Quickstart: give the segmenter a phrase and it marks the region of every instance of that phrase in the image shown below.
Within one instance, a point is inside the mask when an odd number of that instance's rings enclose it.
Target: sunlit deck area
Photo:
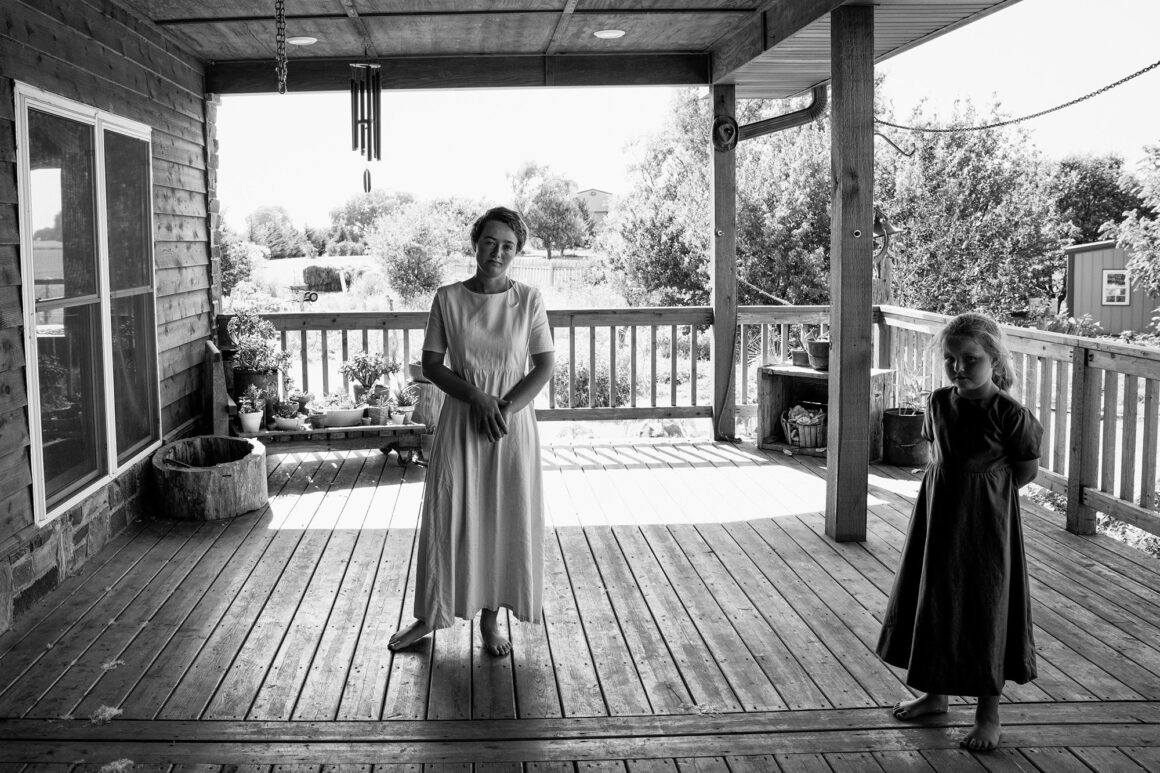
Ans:
[[[93,769],[118,758],[155,770],[243,770],[713,771],[1123,771],[1160,769],[1160,562],[1107,538],[1074,536],[1063,529],[1061,516],[1024,503],[1040,672],[1037,682],[1007,690],[1003,749],[990,755],[970,755],[956,747],[973,711],[957,699],[948,715],[916,726],[894,722],[886,708],[908,693],[898,674],[872,652],[917,485],[913,472],[876,464],[871,471],[867,542],[838,544],[824,537],[825,459],[759,451],[752,444],[645,440],[545,446],[544,467],[549,521],[544,626],[507,621],[515,650],[507,659],[482,655],[476,627],[461,623],[405,653],[391,654],[386,639],[410,614],[417,520],[424,470],[372,451],[281,451],[268,457],[270,506],[223,524],[151,520],[128,530],[0,639],[0,771]]]

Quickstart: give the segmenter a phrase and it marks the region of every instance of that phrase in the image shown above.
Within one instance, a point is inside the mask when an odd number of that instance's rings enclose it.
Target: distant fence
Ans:
[[[596,261],[589,259],[561,258],[549,260],[545,258],[521,256],[515,259],[508,271],[508,276],[517,281],[541,288],[553,286],[558,287],[572,284],[589,283],[593,281],[592,272],[596,265]],[[447,259],[444,271],[444,283],[467,277],[475,272],[475,260],[469,257]]]

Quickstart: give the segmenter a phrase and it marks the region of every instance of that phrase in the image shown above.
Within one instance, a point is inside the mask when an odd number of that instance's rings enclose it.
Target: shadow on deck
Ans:
[[[386,638],[410,616],[415,530],[424,471],[373,451],[279,453],[269,459],[271,502],[264,510],[224,523],[145,522],[111,543],[83,575],[68,580],[0,642],[0,771],[93,769],[118,758],[152,769],[217,771],[221,765],[245,765],[247,770],[463,770],[650,770],[812,771],[1157,770],[1160,762],[1160,562],[1106,538],[1069,535],[1060,517],[1025,503],[1024,515],[1040,670],[1036,683],[1011,687],[1005,696],[1003,749],[990,755],[970,755],[956,746],[973,713],[965,700],[955,700],[950,713],[920,725],[898,724],[885,709],[908,693],[898,674],[872,653],[917,483],[910,472],[876,465],[871,472],[869,536],[864,544],[836,544],[823,537],[824,459],[766,454],[748,445],[643,441],[635,443],[546,446],[544,462],[548,518],[544,626],[507,621],[515,652],[505,659],[481,655],[477,627],[462,622],[401,655],[388,652]]]

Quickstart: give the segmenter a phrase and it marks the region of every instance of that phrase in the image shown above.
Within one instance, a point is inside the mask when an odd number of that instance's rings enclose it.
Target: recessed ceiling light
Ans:
[[[625,36],[625,30],[615,29],[603,29],[594,32],[593,34],[598,38],[603,39],[615,39]]]
[[[292,45],[301,46],[307,46],[315,44],[317,41],[317,37],[307,36],[293,36],[287,38],[286,42]]]

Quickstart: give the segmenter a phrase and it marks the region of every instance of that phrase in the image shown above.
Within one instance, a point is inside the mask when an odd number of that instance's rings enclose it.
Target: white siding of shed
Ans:
[[[1067,249],[1068,270],[1068,305],[1073,316],[1078,317],[1087,314],[1099,322],[1105,333],[1117,334],[1126,330],[1141,331],[1146,330],[1151,322],[1153,310],[1160,306],[1160,300],[1151,298],[1133,285],[1130,295],[1130,304],[1125,306],[1102,305],[1103,269],[1125,269],[1129,254],[1110,243],[1105,245],[1084,245]]]

